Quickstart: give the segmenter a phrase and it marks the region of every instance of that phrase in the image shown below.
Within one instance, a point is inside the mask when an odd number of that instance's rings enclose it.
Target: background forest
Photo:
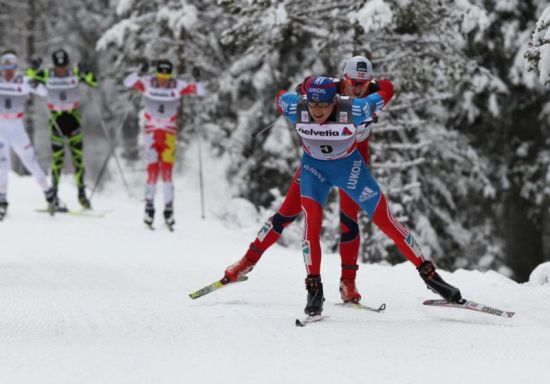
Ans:
[[[299,140],[282,118],[278,120],[274,100],[279,89],[290,89],[310,74],[340,76],[344,61],[355,54],[370,57],[377,78],[390,78],[397,92],[373,130],[371,141],[371,168],[388,195],[395,213],[414,230],[425,254],[445,268],[494,269],[523,282],[535,266],[550,259],[550,104],[546,86],[549,81],[550,3],[540,0],[396,0],[340,1],[110,0],[0,0],[0,49],[16,49],[26,66],[34,57],[42,57],[48,67],[52,50],[62,47],[68,50],[74,64],[82,62],[93,68],[101,83],[100,90],[86,90],[84,111],[90,172],[89,184],[94,180],[118,124],[123,124],[122,154],[129,169],[142,167],[140,153],[139,100],[120,84],[125,75],[139,68],[141,62],[165,58],[173,61],[180,77],[191,80],[192,67],[198,67],[209,94],[200,100],[183,99],[180,120],[179,153],[200,136],[209,152],[229,161],[226,175],[232,184],[231,195],[251,201],[264,219],[277,208],[299,162]],[[378,230],[373,229],[367,216],[362,218],[362,260],[397,262],[404,260]],[[46,129],[46,111],[34,102],[26,126],[32,132],[44,165],[49,159]],[[325,245],[335,249],[339,238],[336,195],[325,214]],[[284,238],[288,244],[300,238],[300,226],[294,226]],[[111,137],[106,139],[101,127],[102,118],[111,129]],[[274,127],[255,139],[252,135],[275,121]]]

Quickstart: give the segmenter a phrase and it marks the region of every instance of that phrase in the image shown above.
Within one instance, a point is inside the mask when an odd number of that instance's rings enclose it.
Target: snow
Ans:
[[[550,286],[550,262],[546,262],[541,264],[534,269],[529,278],[529,283],[535,285],[545,285]]]
[[[117,16],[121,16],[125,14],[131,10],[134,5],[134,0],[118,0],[118,1],[115,12]]]
[[[137,31],[139,28],[139,26],[134,19],[125,19],[114,25],[97,41],[96,45],[96,49],[99,51],[104,50],[108,48],[110,44],[114,44],[118,47],[122,46],[125,40],[128,31],[133,32]]]
[[[160,9],[157,15],[157,22],[166,21],[170,29],[174,31],[176,35],[179,35],[180,30],[183,29],[189,30],[193,28],[197,24],[198,20],[198,12],[196,8],[192,5],[183,2],[178,6],[181,8],[173,9],[165,7]]]
[[[459,286],[468,298],[517,312],[516,317],[509,319],[462,310],[421,306],[424,299],[437,297],[426,289],[410,262],[394,266],[371,264],[361,266],[357,280],[365,304],[387,304],[387,312],[379,314],[337,307],[340,260],[335,254],[325,254],[323,262],[327,321],[301,328],[294,327],[294,319],[302,315],[306,294],[303,284],[305,274],[300,249],[273,247],[264,256],[246,282],[229,286],[193,302],[187,294],[221,277],[225,267],[240,258],[259,228],[242,228],[220,219],[218,214],[231,198],[221,176],[226,165],[204,158],[206,219],[201,220],[196,147],[186,148],[185,167],[176,177],[176,233],[160,227],[150,232],[141,223],[143,201],[138,197],[128,198],[116,181],[94,198],[96,209],[113,209],[104,219],[58,215],[54,217],[32,211],[44,205],[42,193],[32,178],[10,175],[10,214],[0,225],[1,253],[0,260],[0,373],[3,383],[240,383],[333,383],[338,381],[380,383],[491,383],[510,384],[550,382],[550,372],[546,367],[550,350],[550,284],[518,284],[498,273],[461,270],[452,273],[442,272],[443,277]],[[60,193],[69,206],[76,207],[76,193],[70,177],[64,177]],[[134,196],[141,196],[143,172],[130,174]],[[234,200],[235,207],[249,212],[252,208]],[[549,276],[548,262],[539,274]]]
[[[352,21],[356,21],[364,30],[367,33],[383,29],[385,27],[391,23],[393,17],[393,13],[387,3],[382,0],[372,0],[367,2],[359,11],[350,13],[350,17]]]

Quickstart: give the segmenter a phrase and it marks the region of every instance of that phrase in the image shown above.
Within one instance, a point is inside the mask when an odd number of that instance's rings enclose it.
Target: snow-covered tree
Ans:
[[[510,263],[503,260],[511,254],[510,243],[525,244],[525,240],[510,235],[510,222],[524,217],[529,227],[540,231],[548,193],[543,175],[549,160],[545,151],[550,107],[544,106],[544,96],[522,64],[528,39],[534,27],[534,15],[541,15],[544,1],[419,0],[319,1],[231,1],[121,0],[110,5],[118,19],[98,42],[97,48],[113,59],[109,76],[118,82],[126,71],[136,69],[142,59],[168,58],[175,62],[180,75],[189,78],[192,66],[199,66],[210,93],[200,104],[184,101],[184,117],[201,114],[201,131],[217,154],[229,163],[227,176],[233,181],[232,193],[268,210],[277,207],[299,162],[298,138],[275,111],[274,98],[279,89],[291,89],[307,75],[339,75],[344,60],[361,53],[372,59],[376,78],[390,78],[396,86],[396,96],[373,129],[371,144],[373,172],[389,196],[394,211],[416,233],[425,253],[445,267],[497,268]],[[364,254],[366,259],[402,261],[378,230],[369,229],[369,220],[364,220],[365,231]],[[336,201],[329,202],[325,243],[334,250],[338,240]],[[186,123],[180,136],[191,141]],[[273,123],[261,136],[253,136]],[[519,200],[526,208],[517,208]]]
[[[528,60],[530,70],[536,70],[539,74],[540,80],[545,84],[550,84],[550,7],[544,9],[542,14],[538,21],[530,41],[530,47],[525,54],[525,58]]]

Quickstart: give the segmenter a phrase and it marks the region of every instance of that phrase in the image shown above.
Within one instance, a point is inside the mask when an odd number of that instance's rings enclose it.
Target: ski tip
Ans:
[[[306,325],[303,323],[298,319],[295,320],[295,325],[298,327],[303,327]]]

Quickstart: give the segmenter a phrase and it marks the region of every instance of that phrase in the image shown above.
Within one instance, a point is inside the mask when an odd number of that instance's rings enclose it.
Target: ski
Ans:
[[[489,314],[493,315],[507,318],[511,318],[515,313],[515,312],[506,311],[492,307],[472,301],[463,299],[460,303],[449,302],[445,300],[440,299],[438,300],[426,300],[422,303],[425,305],[445,307],[460,308]]]
[[[343,307],[352,308],[356,309],[369,311],[378,313],[383,312],[386,308],[386,304],[384,303],[377,307],[373,307],[362,304],[360,303],[349,302],[345,303],[336,303],[335,305]]]
[[[69,209],[61,211],[54,211],[55,214],[64,214],[73,216],[92,217],[101,218],[111,211],[111,210],[98,211],[94,210],[85,209],[81,210],[74,210]],[[47,207],[42,209],[35,209],[36,212],[53,214]]]
[[[206,286],[196,291],[189,294],[188,296],[192,299],[196,299],[214,291],[227,285],[248,280],[248,276],[241,276],[235,282],[231,282],[230,280],[225,277],[220,280]]]
[[[303,327],[310,323],[313,323],[318,322],[324,319],[329,318],[329,316],[317,315],[313,315],[315,316],[308,316],[304,318],[295,320],[295,325],[298,327]]]

